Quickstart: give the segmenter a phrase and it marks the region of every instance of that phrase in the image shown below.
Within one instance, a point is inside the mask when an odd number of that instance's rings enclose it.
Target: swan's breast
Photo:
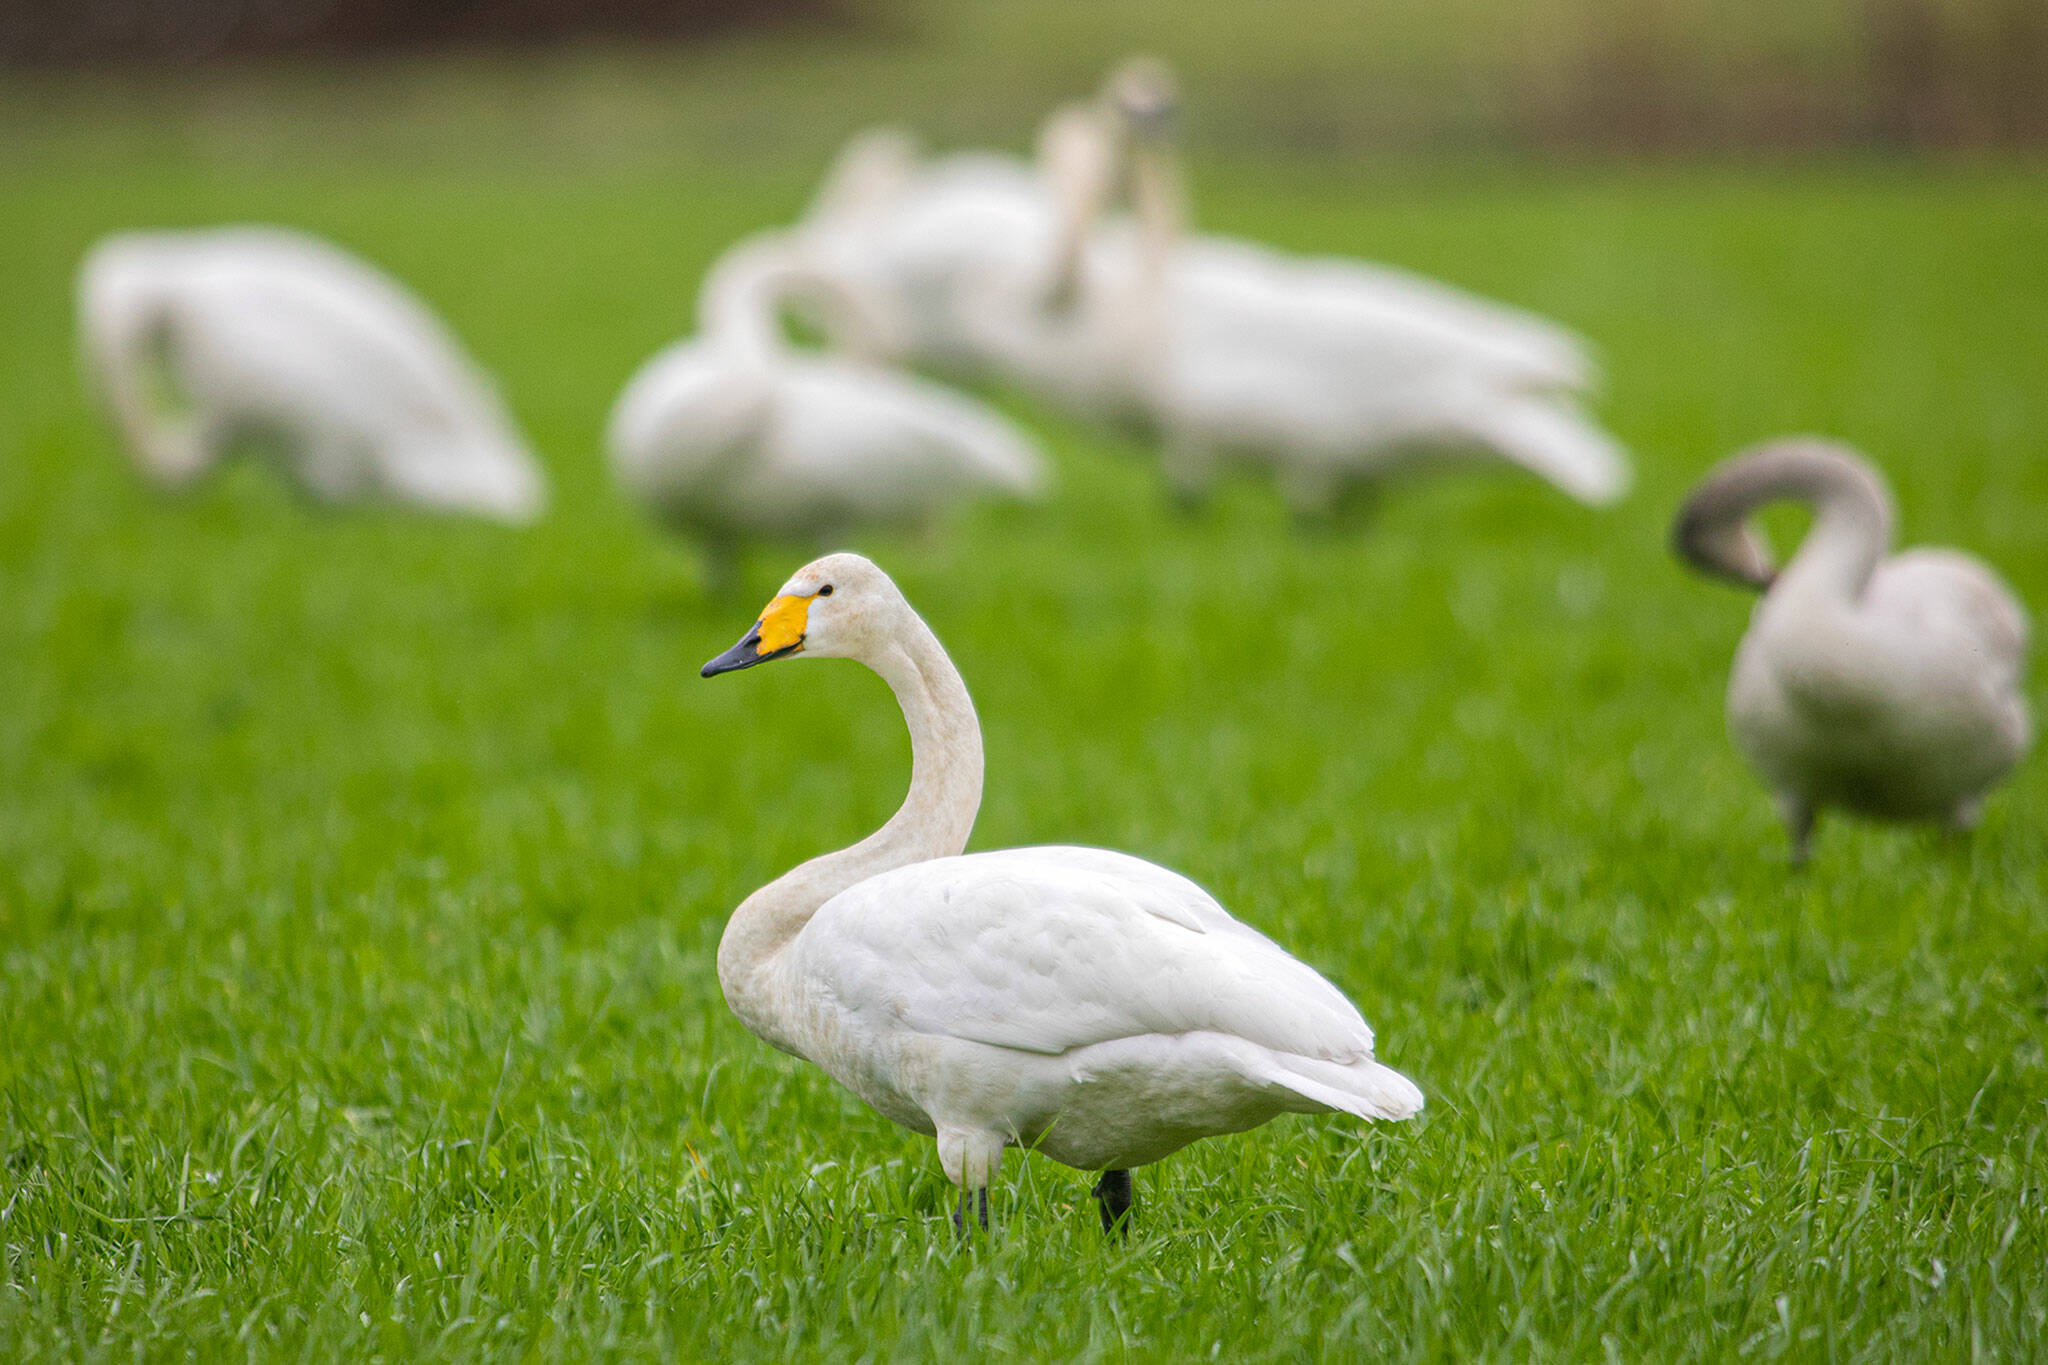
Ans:
[[[1948,564],[1902,556],[1881,566],[1861,602],[1837,606],[1809,601],[1777,602],[1767,597],[1739,648],[1729,688],[1729,720],[1737,744],[1773,785],[1871,814],[1903,819],[1942,815],[2001,776],[2024,747],[2028,730],[2024,703],[2012,686],[2016,670],[2002,661],[1996,625],[1986,630],[1987,613],[1969,603],[1982,584]]]

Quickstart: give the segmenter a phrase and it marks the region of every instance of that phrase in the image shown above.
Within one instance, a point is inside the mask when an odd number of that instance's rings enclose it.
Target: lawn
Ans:
[[[1867,447],[1898,487],[1906,539],[1968,545],[2048,603],[2048,176],[2038,166],[1790,163],[1759,170],[1209,160],[1198,167],[1208,223],[1289,245],[1387,258],[1558,316],[1597,339],[1609,367],[1604,414],[1639,459],[1635,495],[1594,513],[1522,478],[1471,470],[1397,485],[1355,526],[1301,530],[1252,482],[1191,517],[1166,506],[1141,447],[994,395],[1047,440],[1062,486],[1045,508],[973,510],[923,537],[868,539],[966,673],[988,734],[988,793],[974,848],[1072,840],[1131,850],[1185,871],[1345,988],[1431,1104],[1410,1126],[1290,1119],[1141,1170],[1138,1234],[1105,1243],[1079,1173],[1012,1155],[990,1237],[956,1241],[935,1154],[730,1018],[712,972],[723,917],[752,887],[885,819],[907,778],[907,741],[884,686],[847,663],[696,678],[810,548],[762,549],[740,600],[706,599],[689,548],[662,542],[613,496],[596,445],[606,405],[640,358],[687,326],[694,279],[722,243],[801,204],[809,152],[632,162],[555,154],[421,156],[365,138],[325,155],[318,124],[223,148],[186,123],[35,133],[0,199],[0,1358],[1110,1358],[2028,1358],[2048,1333],[2048,768],[2025,766],[1972,839],[1829,824],[1805,873],[1789,872],[1768,803],[1725,743],[1719,695],[1747,602],[1678,571],[1664,523],[1691,478],[1741,442],[1789,429],[1822,428]],[[69,271],[95,235],[124,225],[274,219],[333,235],[411,280],[500,376],[556,479],[555,512],[528,533],[378,511],[318,512],[249,469],[176,500],[140,488],[78,392],[69,338]]]

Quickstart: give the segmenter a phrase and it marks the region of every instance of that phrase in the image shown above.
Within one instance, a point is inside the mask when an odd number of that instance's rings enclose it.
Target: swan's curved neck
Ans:
[[[963,680],[926,624],[905,606],[903,624],[877,655],[860,659],[888,683],[900,704],[911,736],[913,760],[910,788],[899,810],[878,831],[851,847],[809,860],[754,893],[734,912],[721,939],[718,956],[720,982],[730,1006],[753,1030],[773,1039],[774,1027],[759,976],[827,900],[855,884],[895,868],[961,853],[971,832],[983,788],[983,751],[977,717]]]
[[[727,254],[706,277],[699,299],[699,325],[733,353],[765,362],[789,349],[782,328],[786,310],[802,301],[817,304],[832,344],[860,355],[872,351],[875,329],[866,309],[844,285],[802,260],[791,247],[779,242],[745,246]]]
[[[1701,488],[1688,503],[1687,515],[1701,527],[1736,525],[1762,505],[1785,499],[1805,501],[1814,508],[1814,522],[1800,546],[1772,586],[1772,596],[1851,602],[1859,599],[1891,544],[1894,516],[1890,495],[1878,476],[1859,460],[1822,442],[1796,441],[1769,445],[1736,462]]]

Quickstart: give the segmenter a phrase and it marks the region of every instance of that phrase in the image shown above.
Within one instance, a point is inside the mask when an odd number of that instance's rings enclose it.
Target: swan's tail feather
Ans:
[[[994,431],[978,444],[975,451],[978,464],[993,484],[1011,496],[1027,501],[1039,501],[1045,496],[1052,481],[1045,459],[1030,441],[1016,431]]]
[[[928,434],[943,448],[960,452],[976,483],[1022,501],[1041,500],[1053,481],[1048,461],[1032,438],[1003,414],[961,394],[935,388],[926,392]]]
[[[1629,488],[1632,475],[1626,456],[1617,442],[1575,406],[1562,399],[1531,396],[1491,408],[1467,418],[1468,435],[1505,458],[1533,472],[1579,500],[1595,507],[1616,502]]]
[[[512,525],[530,525],[544,513],[547,500],[547,484],[531,454],[518,444],[477,437],[466,439],[438,434],[395,443],[385,454],[381,475],[388,490],[404,500],[432,510],[476,515]]]
[[[1263,1068],[1259,1079],[1289,1091],[1317,1105],[1368,1120],[1400,1121],[1412,1117],[1423,1109],[1425,1102],[1422,1092],[1412,1081],[1397,1071],[1373,1061],[1342,1064],[1297,1057],[1271,1061]]]

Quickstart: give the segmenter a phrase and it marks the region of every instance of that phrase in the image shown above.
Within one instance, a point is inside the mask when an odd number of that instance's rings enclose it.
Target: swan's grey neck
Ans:
[[[1880,478],[1859,458],[1831,442],[1803,439],[1771,443],[1731,460],[1698,487],[1681,510],[1676,532],[1679,551],[1703,570],[1772,589],[1773,596],[1822,598],[1847,602],[1860,598],[1874,570],[1890,548],[1894,517],[1890,495]],[[1743,547],[1757,544],[1749,535],[1745,521],[1754,510],[1779,500],[1807,501],[1814,509],[1814,522],[1792,559],[1773,581],[1767,565],[1756,559],[1744,563]]]
[[[730,1006],[754,1031],[775,1041],[758,976],[829,898],[862,881],[895,868],[961,853],[971,832],[983,788],[983,752],[977,717],[962,678],[926,624],[905,604],[900,625],[873,656],[860,658],[889,684],[901,707],[913,742],[911,786],[899,810],[879,830],[853,846],[809,860],[751,895],[734,913],[721,939],[718,962],[721,984]]]

